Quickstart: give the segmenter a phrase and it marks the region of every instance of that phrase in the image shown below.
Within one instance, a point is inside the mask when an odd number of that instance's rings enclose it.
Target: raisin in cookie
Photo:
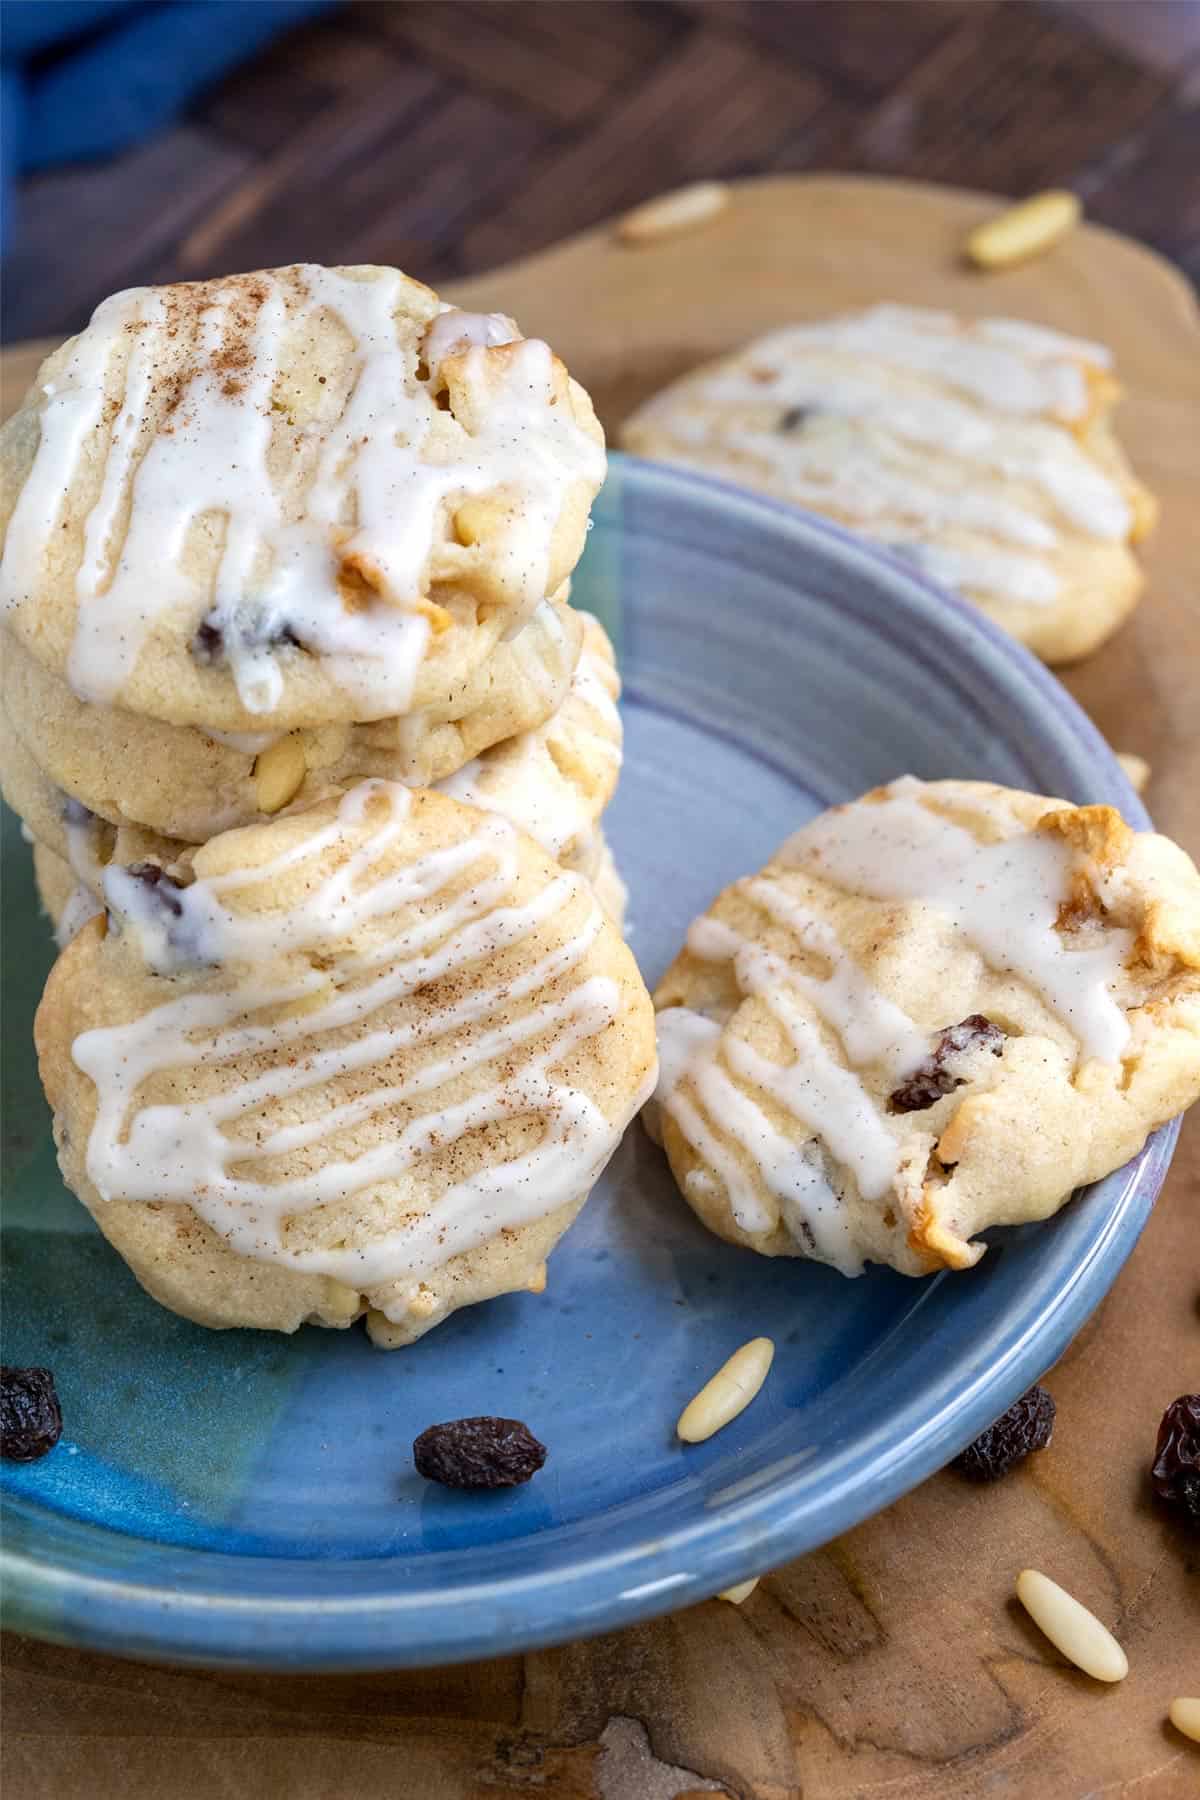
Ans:
[[[192,853],[177,880],[150,865],[106,871],[108,915],[86,924],[57,960],[39,1011],[35,1036],[64,1176],[151,1295],[201,1324],[292,1330],[306,1320],[340,1326],[369,1311],[384,1343],[410,1342],[461,1306],[544,1283],[544,1260],[585,1199],[655,1078],[653,1010],[632,958],[587,886],[506,821],[432,793],[371,781],[305,812],[222,835]]]
[[[175,724],[242,733],[392,718],[424,707],[462,680],[569,576],[583,546],[589,506],[604,476],[603,436],[586,395],[543,341],[523,339],[511,320],[446,308],[431,290],[390,268],[300,266],[127,292],[103,302],[84,331],[46,359],[22,407],[0,431],[4,542],[0,586],[11,632],[81,699]]]
[[[687,1202],[717,1234],[768,1254],[812,1257],[853,1275],[871,1260],[913,1275],[976,1263],[989,1227],[1048,1217],[1081,1185],[1104,1176],[1138,1152],[1149,1133],[1200,1095],[1200,876],[1185,853],[1160,835],[1134,833],[1109,806],[1076,806],[982,783],[902,779],[822,815],[790,839],[759,875],[734,883],[689,930],[685,946],[655,992],[662,1075],[649,1117]]]
[[[623,427],[623,445],[643,455],[705,470],[811,509],[883,543],[971,601],[1051,663],[1084,656],[1109,637],[1134,606],[1143,581],[1132,547],[1154,522],[1155,502],[1134,476],[1112,432],[1109,416],[1118,391],[1103,347],[1003,318],[966,321],[922,309],[881,306],[862,312],[780,330],[674,383],[643,406]]]

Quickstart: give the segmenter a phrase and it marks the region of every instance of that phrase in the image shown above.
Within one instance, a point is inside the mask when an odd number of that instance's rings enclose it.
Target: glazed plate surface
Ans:
[[[63,1442],[41,1463],[3,1466],[6,1624],[55,1638],[146,1656],[301,1668],[429,1664],[566,1640],[689,1603],[825,1542],[942,1466],[1055,1360],[1114,1280],[1148,1213],[1176,1139],[1174,1126],[1047,1224],[997,1232],[976,1271],[917,1282],[877,1269],[852,1282],[813,1264],[759,1258],[709,1238],[678,1198],[664,1161],[635,1123],[577,1225],[553,1256],[545,1295],[510,1297],[456,1316],[411,1349],[381,1354],[361,1332],[211,1333],[169,1315],[143,1294],[58,1177],[29,1034],[52,949],[18,828],[6,815],[4,855],[4,1361],[52,1366],[66,1418]],[[626,769],[606,826],[631,891],[630,940],[651,986],[676,950],[687,923],[727,881],[754,869],[814,811],[900,773],[989,778],[1072,799],[1112,801],[1138,826],[1147,818],[1106,746],[1066,694],[1028,655],[911,571],[816,520],[720,485],[615,457],[573,595],[613,631],[625,679]],[[549,1447],[546,1469],[524,1489],[466,1496],[425,1484],[411,1468],[410,1441],[429,1422],[480,1412],[522,1417]],[[776,1364],[753,1407],[706,1445],[683,1448],[672,1431],[682,1405],[734,1347],[758,1333],[776,1340]]]

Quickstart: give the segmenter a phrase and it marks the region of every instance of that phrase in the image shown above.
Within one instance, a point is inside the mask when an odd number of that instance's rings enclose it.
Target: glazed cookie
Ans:
[[[503,814],[565,863],[587,846],[614,791],[621,766],[622,730],[617,704],[620,687],[612,646],[596,618],[582,614],[584,625],[584,649],[563,705],[543,726],[497,745],[439,785],[440,789],[463,802]]]
[[[545,1258],[578,1211],[655,1077],[653,1013],[632,957],[587,887],[506,822],[435,794],[372,781],[304,813],[222,835],[189,855],[188,880],[177,882],[148,867],[107,871],[108,916],[82,928],[52,970],[35,1028],[64,1176],[146,1288],[165,1305],[202,1324],[292,1330],[306,1320],[342,1326],[369,1309],[388,1342],[411,1341],[460,1306],[543,1283]]]
[[[468,805],[501,814],[538,841],[556,859],[585,873],[600,815],[611,797],[620,770],[622,735],[617,699],[619,683],[610,642],[597,619],[575,614],[585,644],[562,706],[544,725],[494,745],[437,786],[439,790]],[[23,818],[36,840],[69,865],[79,883],[101,897],[108,864],[153,861],[174,873],[186,861],[189,843],[135,826],[115,826],[54,786],[10,728],[0,732],[0,785],[10,806]],[[297,812],[347,785],[328,780],[319,794],[305,783],[286,810]]]
[[[618,929],[623,931],[625,927],[628,891],[619,871],[611,848],[603,831],[598,829],[564,865],[589,881],[601,905]]]
[[[0,791],[8,805],[21,818],[29,836],[69,870],[73,883],[87,888],[95,897],[101,895],[104,869],[116,857],[132,862],[150,858],[168,866],[187,846],[140,827],[116,827],[56,787],[32,758],[0,708]]]
[[[972,602],[1051,663],[1072,660],[1098,647],[1131,612],[1143,582],[1131,548],[1152,526],[1156,504],[1134,476],[1110,429],[1109,416],[1118,392],[1106,349],[1041,328],[1003,319],[961,321],[939,312],[882,305],[865,312],[780,330],[684,378],[646,403],[623,427],[623,446],[640,454],[705,470],[816,511],[884,544]]]
[[[88,920],[102,912],[103,908],[91,890],[79,881],[68,862],[40,843],[32,846],[35,881],[41,906],[51,923],[58,946],[64,948]]]
[[[218,280],[128,291],[103,303],[84,332],[46,359],[23,406],[0,433],[5,538],[0,577],[10,628],[35,658],[84,700],[176,724],[241,733],[391,718],[424,708],[460,682],[570,574],[584,542],[589,505],[604,476],[603,436],[588,399],[544,342],[523,339],[510,319],[449,309],[427,288],[392,269],[297,266]]]
[[[662,1073],[650,1119],[686,1199],[712,1231],[766,1254],[811,1257],[854,1275],[870,1260],[913,1275],[972,1266],[985,1251],[978,1235],[993,1226],[1042,1219],[1059,1210],[1076,1187],[1104,1176],[1138,1152],[1149,1133],[1200,1095],[1200,876],[1184,852],[1159,835],[1134,833],[1109,806],[1076,806],[983,783],[902,779],[822,815],[794,836],[759,875],[733,884],[695,924],[655,994]]]
[[[25,752],[41,766],[52,787],[70,794],[112,825],[133,824],[194,844],[236,826],[260,821],[290,803],[302,804],[370,776],[398,779],[409,785],[434,785],[504,738],[536,728],[555,713],[567,696],[582,644],[583,622],[567,603],[565,597],[540,604],[529,623],[509,642],[501,644],[462,682],[445,690],[420,712],[365,724],[332,724],[280,734],[215,734],[85,702],[8,633],[0,633],[4,711]],[[7,764],[22,753],[0,745],[0,768],[7,790],[14,777]]]

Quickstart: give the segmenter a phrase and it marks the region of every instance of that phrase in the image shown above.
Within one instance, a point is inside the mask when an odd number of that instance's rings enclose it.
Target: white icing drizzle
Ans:
[[[889,1190],[897,1169],[899,1144],[859,1077],[836,1060],[795,998],[802,994],[840,1034],[851,1061],[881,1061],[888,1069],[908,1073],[928,1051],[926,1035],[872,986],[825,923],[765,881],[746,884],[756,900],[832,966],[826,980],[813,978],[750,942],[717,919],[701,918],[688,931],[688,948],[702,959],[732,961],[740,993],[760,998],[784,1032],[793,1060],[784,1066],[762,1056],[749,1043],[683,1007],[658,1014],[660,1078],[656,1099],[724,1184],[736,1222],[748,1232],[768,1230],[772,1222],[750,1177],[705,1121],[692,1094],[716,1127],[740,1146],[778,1204],[787,1229],[823,1260],[851,1275],[861,1270],[863,1260],[853,1244],[846,1210],[815,1158],[811,1144],[797,1144],[774,1128],[758,1104],[723,1071],[717,1058],[723,1057],[733,1075],[770,1098],[826,1145],[834,1160],[850,1171],[863,1198],[878,1199]]]
[[[1126,542],[1134,520],[1123,489],[1087,454],[1063,422],[1086,415],[1089,395],[1081,364],[1104,368],[1110,359],[1102,347],[1014,321],[987,320],[964,326],[947,315],[885,306],[865,313],[773,332],[734,359],[684,382],[685,406],[667,389],[637,419],[666,433],[679,447],[679,460],[702,466],[715,454],[750,460],[767,490],[833,515],[890,544],[906,544],[935,577],[958,589],[1020,604],[1048,605],[1062,592],[1055,561],[1062,537],[1048,510],[1073,529],[1103,542]],[[791,411],[810,414],[789,428],[783,422]],[[991,475],[1013,485],[999,493]]]
[[[518,341],[522,335],[514,322],[508,315],[471,313],[443,304],[442,309],[425,335],[423,348],[426,362],[431,370],[438,368],[445,358],[475,345],[496,347]]]
[[[550,540],[571,483],[603,479],[604,453],[553,399],[553,361],[546,344],[519,339],[510,320],[444,310],[433,320],[422,349],[436,370],[452,352],[463,359],[463,380],[476,391],[476,421],[469,432],[437,407],[432,386],[417,378],[418,348],[397,338],[396,313],[404,298],[404,278],[389,270],[360,281],[334,270],[304,265],[287,285],[271,272],[255,277],[255,298],[242,282],[214,283],[199,324],[196,368],[186,371],[172,426],[158,431],[138,461],[139,433],[161,352],[168,301],[159,290],[131,290],[106,301],[76,345],[40,416],[41,442],[9,527],[2,571],[6,605],[20,604],[35,587],[73,475],[102,415],[109,358],[121,336],[131,342],[121,412],[114,427],[100,493],[85,520],[85,549],[76,584],[77,623],[67,671],[73,688],[84,699],[107,705],[117,697],[150,634],[163,623],[192,633],[204,617],[218,627],[242,703],[250,712],[269,714],[283,691],[276,645],[286,631],[323,659],[364,720],[407,712],[431,627],[421,608],[431,561],[456,498],[500,489],[507,521],[491,565],[518,627],[546,594]],[[273,481],[267,461],[281,348],[325,311],[337,316],[353,340],[356,365],[351,391],[338,418],[306,427],[287,491]],[[214,593],[204,592],[181,558],[193,522],[207,513],[225,520]],[[338,572],[349,555],[372,572],[372,602],[348,608],[338,591]],[[481,361],[498,342],[514,346],[499,368]],[[236,380],[220,361],[232,348],[240,353]]]
[[[776,921],[786,926],[803,946],[831,965],[827,976],[819,979],[788,966],[788,984],[805,995],[839,1036],[850,1061],[857,1066],[879,1063],[897,1084],[923,1061],[928,1051],[928,1035],[904,1011],[880,991],[850,953],[841,944],[830,925],[799,902],[782,884],[760,877],[746,882],[745,891]]]
[[[511,824],[490,815],[465,840],[384,874],[377,867],[402,828],[412,797],[401,785],[368,781],[346,795],[336,820],[265,867],[199,880],[174,896],[181,908],[163,931],[154,894],[121,872],[108,871],[105,891],[155,967],[179,967],[181,955],[210,961],[228,976],[163,1004],[129,1024],[85,1032],[73,1044],[74,1061],[97,1085],[98,1112],[87,1151],[88,1174],[103,1199],[186,1201],[239,1253],[338,1278],[364,1289],[400,1284],[383,1309],[402,1317],[413,1281],[448,1258],[583,1195],[613,1151],[628,1118],[610,1124],[590,1098],[553,1072],[577,1045],[610,1027],[621,1006],[618,984],[595,974],[521,1015],[513,1005],[579,966],[602,926],[594,903],[575,935],[496,988],[467,980],[444,1005],[412,1012],[405,1023],[379,1022],[379,1011],[503,948],[526,941],[587,885],[565,872],[520,905],[512,900],[517,838]],[[534,1147],[445,1185],[426,1213],[354,1247],[304,1248],[285,1241],[285,1220],[398,1178],[483,1125],[525,1115],[536,1117],[542,1133]],[[269,883],[302,865],[315,869],[383,797],[388,813],[333,874],[301,884],[295,904],[256,914],[234,912],[224,898],[248,882]],[[146,1078],[169,1069],[184,1088],[189,1070],[206,1071],[252,1053],[261,1070],[206,1098],[149,1105],[137,1099]],[[390,1120],[381,1142],[345,1161],[334,1148],[305,1158],[300,1174],[257,1178],[256,1167],[299,1150],[318,1150],[366,1119],[413,1106],[408,1125]],[[449,881],[482,864],[485,870],[460,893],[370,948],[336,948],[356,926],[442,893]],[[398,1087],[371,1073],[416,1044],[434,1055]],[[455,1103],[437,1104],[438,1089],[492,1063],[494,1080]],[[362,1076],[346,1099],[305,1106],[324,1084],[353,1072]],[[239,1122],[285,1097],[294,1097],[285,1114],[231,1137]],[[262,1013],[297,1002],[303,1007],[263,1023]],[[304,950],[320,951],[325,968],[307,966]],[[646,1096],[632,1097],[628,1117]]]
[[[932,533],[955,526],[992,535],[1032,548],[1050,551],[1058,544],[1057,532],[1040,517],[983,489],[936,485],[928,469],[906,456],[899,446],[890,451],[857,442],[848,445],[842,438],[742,429],[728,433],[730,447],[775,465],[794,496],[868,522],[888,515],[910,520]]]
[[[838,886],[882,900],[924,902],[946,916],[995,969],[1010,971],[1033,986],[1078,1039],[1084,1057],[1118,1063],[1129,1038],[1129,1024],[1113,992],[1133,941],[1128,930],[1109,929],[1101,946],[1072,949],[1069,936],[1055,928],[1060,907],[1067,898],[1074,852],[1056,834],[1025,829],[1009,814],[992,812],[1009,834],[987,844],[921,803],[922,784],[905,777],[891,784],[882,801],[861,801],[823,814],[795,835],[780,852],[780,858]]]
[[[988,317],[976,321],[974,327],[977,334],[993,342],[1029,351],[1038,356],[1077,358],[1103,370],[1112,368],[1113,359],[1111,351],[1101,343],[1021,321],[1004,318]]]
[[[92,891],[81,884],[76,887],[69,897],[54,932],[56,943],[60,949],[64,949],[91,918],[96,916],[104,910]]]
[[[942,456],[962,460],[1041,489],[1075,527],[1100,539],[1120,541],[1127,536],[1133,519],[1122,489],[1090,460],[1067,429],[1041,419],[997,418],[926,383],[914,380],[885,389],[857,369],[832,366],[827,358],[802,346],[791,347],[784,333],[775,337],[771,366],[776,376],[766,391],[773,409],[807,408],[867,425],[885,450],[897,439]],[[746,400],[745,378],[727,367],[716,370],[702,388],[705,401],[732,406]],[[780,431],[756,433],[751,453],[777,460],[796,441]],[[671,428],[694,441],[704,441],[711,429],[710,421],[671,419]],[[817,455],[821,439],[810,432],[810,454]],[[1014,508],[1025,519],[1045,523],[1025,509]]]
[[[1054,601],[1060,593],[1060,583],[1052,568],[1031,557],[998,550],[972,549],[929,543],[892,544],[911,553],[916,564],[936,580],[957,591],[975,590],[1023,605],[1046,605]]]
[[[1069,421],[1084,418],[1088,409],[1088,388],[1081,362],[1095,362],[1094,346],[1007,320],[982,321],[978,327],[958,322],[951,315],[883,304],[862,313],[794,327],[778,335],[782,339],[866,357],[942,380],[1003,413],[1036,415],[1048,413]],[[775,339],[768,336],[760,347],[769,355]]]

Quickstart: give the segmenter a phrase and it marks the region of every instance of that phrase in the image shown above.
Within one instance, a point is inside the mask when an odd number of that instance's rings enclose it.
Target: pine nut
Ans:
[[[699,182],[656,197],[625,214],[617,225],[617,237],[626,244],[643,245],[692,229],[706,222],[724,209],[729,200],[729,190],[725,184],[714,182]]]
[[[1151,776],[1151,767],[1145,759],[1134,753],[1126,753],[1116,752],[1116,758],[1134,791],[1140,795],[1145,789]]]
[[[1038,1571],[1027,1568],[1020,1573],[1016,1585],[1017,1597],[1041,1630],[1062,1654],[1085,1672],[1102,1682],[1121,1681],[1128,1672],[1128,1662],[1124,1650],[1098,1619],[1060,1586]]]
[[[747,1599],[757,1586],[759,1578],[755,1577],[737,1584],[726,1590],[720,1591],[716,1597],[735,1605],[740,1605]]]
[[[306,772],[306,760],[301,742],[293,734],[279,739],[260,754],[254,765],[254,779],[257,804],[260,811],[270,814],[277,812],[293,798],[303,782]]]
[[[987,269],[1008,267],[1045,252],[1065,236],[1080,219],[1082,208],[1076,195],[1067,190],[1048,190],[1007,209],[970,232],[965,243],[966,256],[979,267]]]
[[[356,1318],[361,1309],[361,1303],[358,1291],[354,1288],[333,1278],[326,1278],[326,1283],[321,1310],[326,1319],[343,1319],[349,1322]]]
[[[748,1342],[735,1352],[685,1408],[677,1423],[677,1434],[684,1442],[695,1443],[704,1441],[739,1415],[757,1394],[764,1382],[774,1356],[774,1344],[770,1338],[760,1337]]]
[[[1173,1700],[1169,1708],[1168,1716],[1171,1723],[1180,1733],[1192,1740],[1200,1743],[1200,1697],[1179,1697]]]
[[[475,546],[494,534],[504,518],[502,509],[493,501],[486,498],[473,497],[462,501],[455,511],[453,518],[454,531],[458,543],[466,547]]]

